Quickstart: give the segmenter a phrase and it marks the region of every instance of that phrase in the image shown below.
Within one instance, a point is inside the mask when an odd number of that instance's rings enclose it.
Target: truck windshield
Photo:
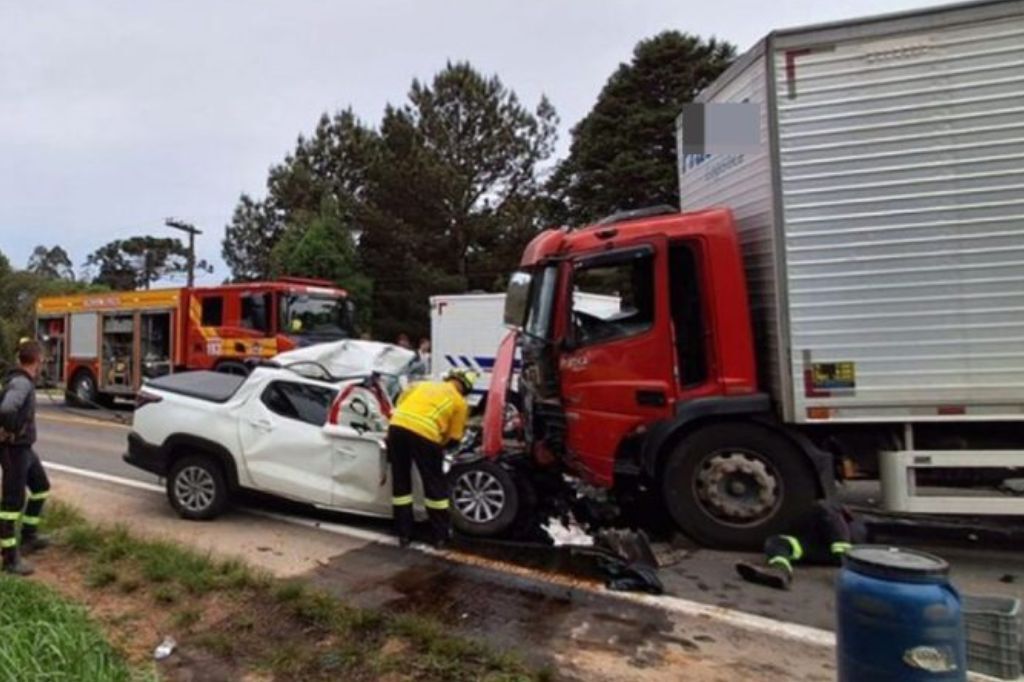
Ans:
[[[344,338],[352,336],[354,331],[352,304],[346,298],[304,295],[300,294],[282,294],[280,301],[280,328],[283,333],[335,338]]]

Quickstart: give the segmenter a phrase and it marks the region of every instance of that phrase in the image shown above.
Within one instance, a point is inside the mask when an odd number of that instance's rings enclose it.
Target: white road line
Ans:
[[[55,423],[72,424],[89,427],[109,428],[123,431],[131,429],[130,425],[125,423],[71,415],[59,415],[47,413],[41,413],[37,415],[38,420]]]
[[[321,522],[311,519],[254,509],[246,507],[244,511],[254,515],[295,525],[303,526],[374,543],[398,546],[397,539],[392,535],[325,522]]]
[[[573,588],[604,597],[646,606],[681,616],[705,618],[754,633],[781,638],[813,646],[832,648],[837,644],[832,632],[795,623],[777,620],[736,610],[713,606],[676,597],[617,592],[590,586],[584,583],[574,583]],[[385,545],[397,545],[396,540],[390,535],[283,514],[246,508],[245,512],[269,519]],[[164,493],[164,488],[158,485],[55,463],[46,462],[44,466],[53,470],[151,492]],[[469,557],[461,558],[456,552],[437,551],[432,548],[413,545],[416,551],[468,565],[476,565]],[[970,672],[967,677],[974,682],[983,682],[995,679]],[[541,580],[545,579],[529,571],[533,579]],[[489,561],[490,566],[502,562]],[[514,571],[515,574],[522,575],[522,571]]]
[[[153,492],[163,493],[165,491],[163,487],[158,485],[132,479],[102,473],[52,462],[44,460],[44,467],[51,470],[58,471],[101,481]]]

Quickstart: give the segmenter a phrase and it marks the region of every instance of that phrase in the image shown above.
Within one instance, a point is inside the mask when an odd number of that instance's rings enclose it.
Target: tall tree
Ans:
[[[74,280],[73,264],[67,252],[59,245],[49,248],[42,245],[35,247],[29,260],[27,270],[44,278],[54,280]]]
[[[89,256],[85,264],[87,268],[97,270],[93,282],[117,290],[147,289],[158,280],[186,273],[188,268],[188,250],[179,239],[139,236],[121,240],[115,240],[101,247]],[[214,268],[204,261],[199,261],[195,266],[198,271],[212,272]]]
[[[357,318],[362,328],[370,322],[369,297],[371,288],[369,281],[361,272],[348,216],[333,202],[326,200],[320,211],[315,214],[301,213],[300,221],[288,227],[271,252],[271,275],[275,277],[291,275],[329,280],[348,291],[357,305]]]
[[[242,194],[234,212],[231,222],[226,226],[224,239],[222,243],[222,255],[232,274],[234,281],[253,281],[267,278],[271,269],[270,256],[272,249],[283,233],[285,228],[284,224],[276,214],[269,200],[255,200],[246,194]]]
[[[400,332],[426,333],[429,320],[428,300],[429,294],[492,288],[498,278],[514,265],[524,241],[536,230],[539,199],[538,167],[552,155],[558,117],[545,97],[531,111],[496,76],[485,77],[467,63],[449,64],[428,83],[413,81],[407,105],[387,108],[380,129],[380,149],[370,169],[366,195],[358,220],[363,233],[359,246],[364,268],[374,283],[374,332],[387,339]]]
[[[592,110],[572,130],[572,141],[569,155],[558,167],[548,184],[553,197],[549,209],[553,220],[578,224],[598,219],[613,212],[660,204],[678,205],[678,189],[674,122],[684,104],[690,101],[728,67],[735,54],[734,45],[713,38],[708,40],[675,31],[668,31],[637,43],[630,64],[621,64],[605,84]]]
[[[295,151],[287,156],[283,162],[269,169],[266,199],[258,201],[246,195],[241,197],[223,241],[223,254],[235,280],[248,281],[269,277],[274,266],[271,255],[276,245],[288,232],[301,231],[328,201],[332,205],[331,213],[339,220],[351,223],[354,206],[360,202],[365,191],[367,171],[376,147],[376,134],[360,122],[351,110],[343,110],[332,117],[325,114],[321,117],[312,136],[298,138]]]
[[[97,289],[86,284],[65,279],[55,279],[27,270],[16,271],[12,269],[6,257],[0,253],[0,370],[10,365],[13,360],[18,339],[34,334],[35,302],[39,296],[67,294]]]

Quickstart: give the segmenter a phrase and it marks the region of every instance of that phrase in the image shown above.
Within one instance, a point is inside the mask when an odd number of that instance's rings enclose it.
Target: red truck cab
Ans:
[[[725,208],[685,214],[668,208],[625,213],[580,230],[546,230],[529,244],[509,285],[505,322],[515,330],[522,366],[517,397],[523,408],[523,444],[533,467],[562,470],[591,487],[619,491],[629,488],[660,494],[675,522],[693,536],[710,545],[751,546],[789,522],[828,487],[829,457],[773,421],[769,397],[759,391],[743,260],[731,213]],[[494,435],[504,409],[508,380],[495,376],[485,415],[485,451],[498,458],[505,449]],[[511,359],[499,357],[495,372],[511,372]],[[503,345],[503,356],[512,352],[512,343]]]

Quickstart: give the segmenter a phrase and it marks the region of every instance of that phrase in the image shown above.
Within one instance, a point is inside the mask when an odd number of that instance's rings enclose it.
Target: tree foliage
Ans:
[[[684,104],[690,101],[728,67],[735,54],[735,46],[712,38],[708,40],[675,31],[668,31],[637,43],[630,63],[620,65],[606,83],[591,111],[572,130],[570,153],[553,174],[549,187],[555,199],[549,206],[552,220],[580,224],[599,219],[613,212],[660,204],[678,205],[678,184],[676,166],[675,120]]]
[[[122,240],[115,240],[99,248],[86,259],[86,267],[95,270],[94,283],[116,290],[148,289],[155,281],[187,273],[189,252],[179,239],[138,236]],[[213,268],[203,260],[195,264],[198,272],[212,272]]]
[[[513,267],[524,243],[537,229],[540,188],[538,183],[539,165],[553,154],[557,116],[545,97],[531,111],[496,77],[485,77],[466,63],[449,64],[428,83],[413,81],[407,105],[387,108],[380,129],[380,151],[371,167],[361,219],[360,253],[365,270],[374,282],[374,331],[382,338],[391,338],[401,331],[425,335],[429,321],[428,299],[431,294],[493,288],[497,280]]]
[[[272,277],[291,276],[309,277],[328,280],[347,290],[352,298],[364,303],[357,308],[357,321],[363,329],[371,322],[370,309],[367,305],[371,289],[370,280],[361,272],[350,223],[332,202],[326,201],[320,211],[314,214],[302,212],[295,223],[287,228],[272,250],[270,258]]]
[[[321,210],[325,204],[329,204],[332,218],[351,225],[354,211],[365,192],[366,174],[376,146],[376,134],[360,122],[350,109],[330,117],[325,114],[320,119],[312,137],[298,137],[295,151],[269,170],[266,199],[257,201],[246,195],[242,195],[231,222],[227,227],[222,249],[224,258],[237,282],[270,278],[275,267],[273,256],[274,248],[287,232],[301,232]]]
[[[35,247],[28,263],[27,270],[46,279],[55,280],[66,280],[71,281],[75,279],[72,261],[65,249],[58,245],[49,248],[41,245]]]
[[[268,201],[255,200],[247,194],[242,194],[235,209],[231,221],[226,227],[222,250],[222,255],[236,281],[253,281],[267,278],[270,271],[270,254],[273,247],[284,232],[284,225],[275,215]]]
[[[224,256],[236,280],[260,279],[280,274],[320,275],[356,293],[359,310],[373,310],[373,329],[378,338],[391,338],[400,330],[415,334],[427,333],[429,294],[492,288],[516,261],[523,244],[538,228],[539,200],[538,166],[552,154],[557,117],[545,98],[531,111],[496,77],[485,77],[465,63],[449,64],[429,82],[413,81],[404,106],[388,106],[377,131],[366,126],[349,110],[321,117],[311,137],[299,137],[294,152],[270,170],[265,199],[241,198],[223,243]]]
[[[19,338],[34,335],[35,303],[39,296],[54,296],[96,290],[103,288],[81,282],[49,277],[40,273],[27,270],[14,270],[5,256],[0,252],[0,370],[7,367],[12,363]]]

